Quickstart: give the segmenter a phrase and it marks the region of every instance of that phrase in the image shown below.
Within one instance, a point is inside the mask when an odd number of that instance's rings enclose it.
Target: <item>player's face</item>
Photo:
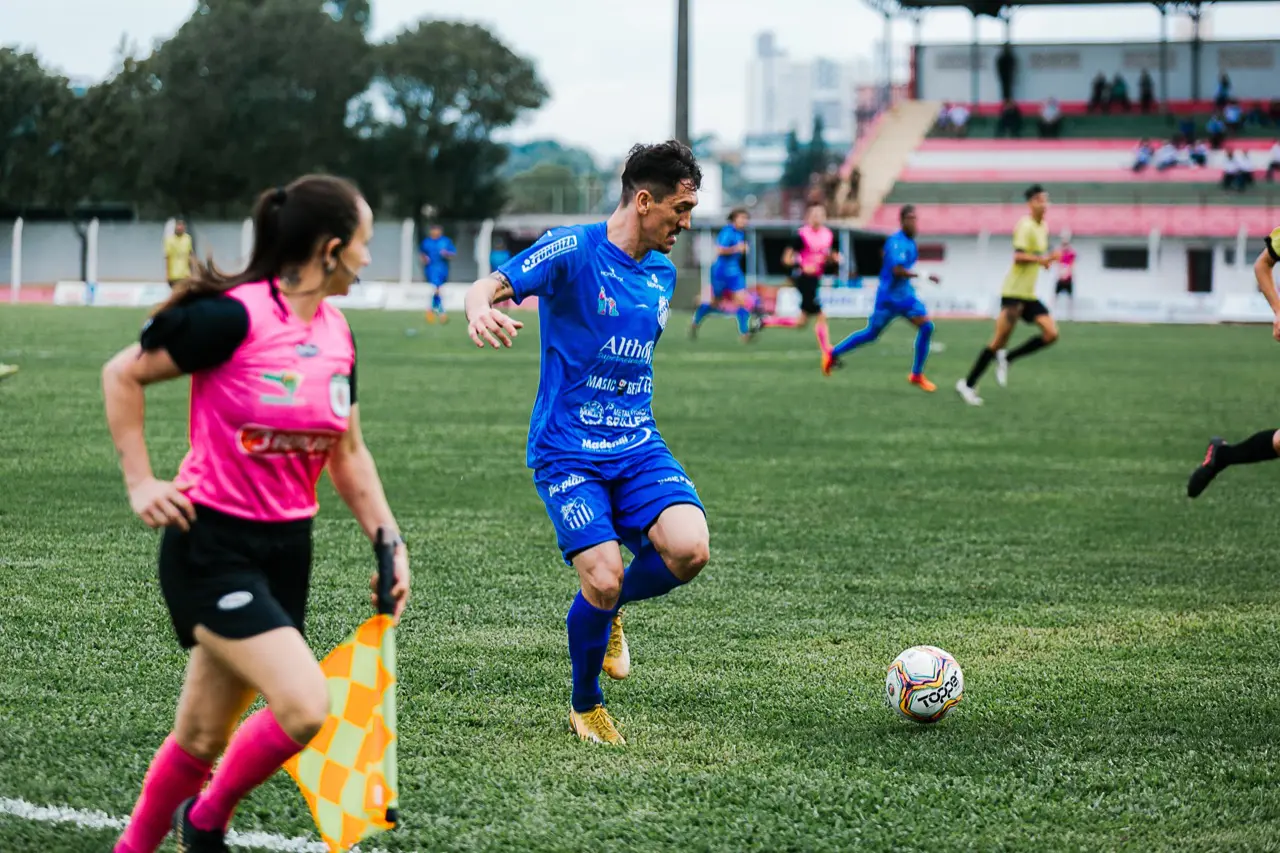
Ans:
[[[691,214],[698,202],[697,193],[688,183],[680,183],[675,190],[659,202],[645,189],[637,195],[637,203],[640,214],[641,237],[646,248],[666,253],[672,251],[678,235],[691,227]]]
[[[1035,195],[1029,201],[1030,210],[1033,216],[1038,219],[1043,217],[1047,211],[1049,204],[1049,196],[1047,192],[1043,192]]]
[[[825,208],[819,205],[814,205],[809,208],[806,213],[806,224],[813,228],[817,228],[825,224],[826,214]]]
[[[917,214],[913,212],[908,214],[902,218],[902,229],[907,236],[914,238],[917,232]]]
[[[749,215],[745,213],[740,213],[733,217],[731,224],[739,230],[745,230],[749,222]]]
[[[429,230],[429,237],[432,239],[439,239],[442,235],[442,228],[436,226],[432,226]]]
[[[181,221],[177,221],[175,224],[175,235],[182,236],[185,232],[186,228],[185,223]]]
[[[369,244],[373,236],[373,215],[370,207],[362,197],[357,201],[359,209],[359,223],[351,239],[338,254],[339,263],[328,277],[327,292],[333,295],[346,295],[361,271],[372,261]],[[331,240],[327,251],[332,252],[337,246],[337,240]]]

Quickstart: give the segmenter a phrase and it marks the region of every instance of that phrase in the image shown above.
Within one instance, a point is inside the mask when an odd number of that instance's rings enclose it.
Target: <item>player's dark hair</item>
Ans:
[[[702,181],[702,171],[690,147],[677,140],[669,140],[665,142],[651,145],[637,144],[629,151],[622,176],[621,204],[628,204],[641,188],[648,190],[658,202],[676,191],[681,184],[689,184],[695,190],[699,189]]]
[[[744,207],[735,207],[728,213],[727,221],[731,223],[738,215],[749,215],[749,211]]]
[[[1027,188],[1024,194],[1025,200],[1029,201],[1035,196],[1045,192],[1045,188],[1039,184],[1034,184]]]
[[[334,252],[339,252],[353,237],[359,224],[359,190],[350,181],[327,175],[306,175],[286,186],[264,191],[258,198],[253,211],[254,243],[248,265],[239,274],[228,274],[218,269],[210,255],[205,263],[196,262],[191,277],[176,284],[168,300],[156,309],[157,313],[203,295],[224,292],[244,283],[277,279],[308,262],[323,242],[336,238],[343,244]]]
[[[914,204],[906,204],[900,209],[899,216],[900,223],[905,221],[906,217],[915,213],[916,211]]]

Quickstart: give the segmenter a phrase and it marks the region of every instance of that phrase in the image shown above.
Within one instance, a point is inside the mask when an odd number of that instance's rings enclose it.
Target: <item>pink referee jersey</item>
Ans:
[[[1070,278],[1073,274],[1073,268],[1077,255],[1073,248],[1065,248],[1060,259],[1059,278]]]
[[[355,352],[349,326],[340,310],[324,301],[309,325],[292,313],[285,299],[274,297],[269,281],[239,285],[225,295],[243,304],[249,317],[249,334],[227,362],[193,374],[191,379],[190,450],[180,466],[179,479],[194,485],[186,494],[194,502],[240,518],[268,522],[288,521],[312,517],[318,509],[316,486],[331,452],[348,427],[351,405],[351,381]]]
[[[801,242],[801,247],[799,251],[799,264],[803,273],[809,276],[821,276],[831,250],[834,240],[833,232],[824,225],[814,229],[806,225],[800,228],[798,232]]]

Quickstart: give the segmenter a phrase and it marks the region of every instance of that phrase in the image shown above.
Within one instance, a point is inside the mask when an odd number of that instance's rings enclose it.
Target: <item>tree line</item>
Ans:
[[[82,90],[41,65],[36,57],[14,48],[0,48],[0,212],[15,216],[36,209],[70,217],[87,207],[121,204],[137,215],[242,216],[257,193],[307,171],[321,170],[354,178],[379,214],[420,218],[426,207],[445,219],[478,219],[498,213],[508,198],[501,170],[508,151],[491,136],[549,97],[532,61],[518,55],[480,25],[433,20],[420,20],[383,43],[369,40],[370,0],[204,0],[176,33],[143,59],[122,49],[119,67],[108,79]]]

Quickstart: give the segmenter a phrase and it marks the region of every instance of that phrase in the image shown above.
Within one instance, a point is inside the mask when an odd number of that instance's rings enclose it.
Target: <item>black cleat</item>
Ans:
[[[1215,437],[1210,440],[1204,460],[1192,473],[1188,481],[1187,490],[1188,497],[1195,498],[1202,493],[1225,466],[1220,465],[1218,461],[1219,452],[1227,443],[1223,438]]]
[[[231,853],[225,841],[225,833],[217,830],[206,831],[198,829],[192,825],[189,819],[189,812],[195,801],[195,796],[183,802],[176,811],[173,817],[173,830],[177,845],[177,853]]]

